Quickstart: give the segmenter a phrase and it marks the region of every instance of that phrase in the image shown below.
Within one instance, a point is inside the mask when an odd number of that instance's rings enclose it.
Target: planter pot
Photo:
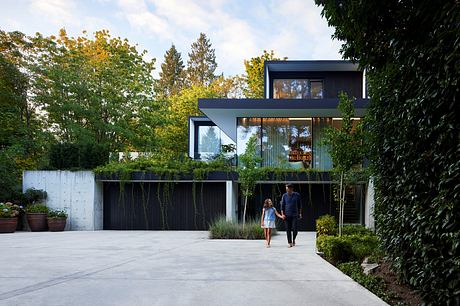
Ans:
[[[47,213],[27,213],[27,220],[30,227],[31,231],[35,232],[36,231],[46,231],[47,229]]]
[[[49,231],[55,232],[58,231],[64,231],[64,230],[66,223],[66,218],[49,218],[47,219]]]
[[[18,220],[17,217],[12,217],[14,218],[0,218],[0,233],[13,233],[16,229]]]

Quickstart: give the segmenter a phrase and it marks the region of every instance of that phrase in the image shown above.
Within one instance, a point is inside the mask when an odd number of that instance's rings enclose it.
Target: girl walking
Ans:
[[[264,205],[262,211],[261,222],[261,226],[264,230],[265,241],[265,245],[267,248],[270,247],[271,236],[271,232],[274,227],[275,229],[275,222],[276,218],[275,215],[279,217],[279,218],[283,218],[283,216],[277,212],[276,208],[274,208],[271,199],[267,199],[264,201]]]

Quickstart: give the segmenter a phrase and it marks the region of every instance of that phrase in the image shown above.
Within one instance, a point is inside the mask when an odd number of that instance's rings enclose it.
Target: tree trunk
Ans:
[[[243,230],[245,226],[246,212],[247,204],[248,196],[245,196],[244,206],[243,219]],[[247,189],[246,193],[246,195],[248,191]]]

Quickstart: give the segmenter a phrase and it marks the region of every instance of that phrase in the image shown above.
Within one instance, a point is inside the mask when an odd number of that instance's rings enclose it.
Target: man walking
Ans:
[[[281,204],[281,214],[285,221],[287,238],[289,246],[287,247],[291,247],[295,246],[295,241],[297,234],[297,220],[302,218],[302,207],[300,194],[294,191],[293,185],[289,183],[290,184],[286,184],[286,193],[282,195]]]

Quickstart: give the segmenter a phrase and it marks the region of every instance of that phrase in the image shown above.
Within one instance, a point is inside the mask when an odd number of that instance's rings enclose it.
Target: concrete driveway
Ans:
[[[148,231],[110,231],[80,232],[41,233],[21,232],[0,235],[0,305],[182,305],[386,305],[383,301],[365,289],[315,254],[315,233],[300,233],[295,248],[287,248],[284,232],[274,237],[271,248],[264,248],[263,241],[223,240],[209,240],[206,232]]]

